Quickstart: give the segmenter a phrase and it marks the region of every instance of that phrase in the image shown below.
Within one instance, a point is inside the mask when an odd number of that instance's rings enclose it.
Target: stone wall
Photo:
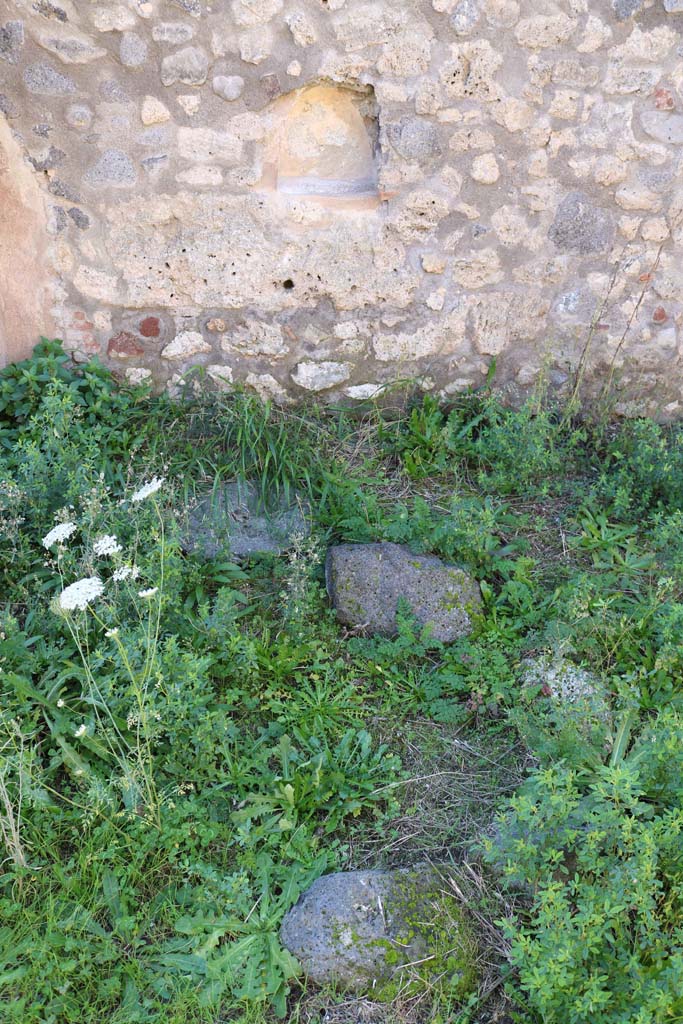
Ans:
[[[40,332],[59,334],[78,360],[97,353],[127,378],[175,385],[197,364],[221,388],[240,380],[281,402],[315,393],[324,399],[366,398],[387,382],[410,376],[445,396],[481,382],[495,358],[497,382],[519,396],[544,376],[556,387],[569,387],[578,366],[589,394],[615,375],[622,410],[680,414],[683,301],[683,0],[73,0],[0,0],[0,268],[0,359],[18,356]]]

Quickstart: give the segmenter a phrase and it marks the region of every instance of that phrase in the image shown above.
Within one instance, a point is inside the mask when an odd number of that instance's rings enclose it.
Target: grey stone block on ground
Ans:
[[[264,507],[257,489],[252,483],[233,482],[218,488],[202,500],[189,512],[184,546],[187,551],[212,559],[223,552],[239,559],[262,553],[279,553],[290,548],[296,539],[310,535],[310,524],[301,506],[295,502],[280,501],[273,509]]]
[[[376,982],[387,981],[403,967],[430,955],[430,931],[435,915],[432,901],[440,898],[444,883],[438,872],[429,866],[410,870],[384,871],[375,870],[340,872],[319,878],[284,917],[280,935],[282,943],[301,963],[308,978],[317,984],[332,984],[357,992],[371,989]]]
[[[462,569],[445,563],[434,555],[416,555],[407,548],[391,543],[371,543],[367,544],[344,544],[331,547],[328,552],[326,567],[328,591],[339,620],[345,625],[372,633],[391,636],[397,633],[396,616],[401,598],[405,600],[419,623],[430,628],[432,638],[442,642],[451,642],[471,632],[471,614],[476,613],[482,603],[478,584]]]

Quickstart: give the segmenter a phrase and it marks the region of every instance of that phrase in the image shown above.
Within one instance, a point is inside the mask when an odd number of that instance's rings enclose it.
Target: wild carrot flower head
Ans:
[[[99,557],[111,555],[121,551],[122,547],[118,542],[114,535],[104,535],[95,541],[93,548],[94,554]]]
[[[112,579],[116,582],[121,582],[129,578],[136,579],[139,574],[139,570],[137,566],[124,565],[117,568],[112,575]]]
[[[147,482],[132,495],[130,500],[135,503],[141,502],[142,501],[160,490],[164,482],[165,478],[154,477],[151,481]]]
[[[56,543],[62,543],[72,535],[77,529],[77,525],[71,522],[66,522],[58,524],[50,530],[42,540],[43,545],[47,550]]]
[[[102,581],[97,577],[90,577],[79,580],[63,590],[59,596],[59,604],[62,609],[67,611],[80,610],[85,610],[90,603],[102,595],[104,588]]]
[[[139,597],[145,599],[149,599],[155,595],[158,591],[158,587],[154,587],[148,589],[139,591],[138,594]]]

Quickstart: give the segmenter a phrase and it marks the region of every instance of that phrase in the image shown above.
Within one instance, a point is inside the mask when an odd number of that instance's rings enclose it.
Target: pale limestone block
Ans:
[[[630,34],[624,43],[611,51],[611,58],[615,60],[658,63],[664,60],[679,40],[679,34],[672,28],[667,25],[658,26],[649,31],[642,30],[639,25],[635,24]]]
[[[242,154],[242,143],[232,131],[218,131],[213,129],[201,127],[197,128],[179,127],[177,136],[179,157],[197,163],[211,163],[215,162],[233,165],[240,161]]]
[[[449,141],[449,148],[456,153],[466,152],[473,149],[485,150],[492,148],[495,144],[494,136],[489,132],[481,128],[472,127],[457,129],[452,135]]]
[[[618,220],[619,233],[626,241],[633,241],[637,236],[642,220],[638,217],[633,217],[623,216]]]
[[[416,89],[415,102],[416,113],[424,115],[435,115],[441,108],[442,104],[441,91],[437,82],[428,78],[422,78]]]
[[[243,141],[260,141],[265,137],[266,131],[266,125],[260,115],[252,112],[245,112],[230,119],[228,126],[230,130],[234,132],[237,138]]]
[[[310,46],[317,41],[317,35],[313,23],[304,11],[300,10],[288,14],[285,18],[285,21],[297,46],[304,47]]]
[[[203,337],[199,332],[193,331],[183,331],[176,335],[176,337],[162,350],[161,355],[164,359],[171,360],[175,360],[184,359],[211,351],[212,347]]]
[[[112,313],[108,310],[96,310],[92,317],[93,324],[96,330],[104,332],[108,332],[112,330]]]
[[[221,364],[209,364],[206,368],[206,372],[210,379],[222,390],[228,391],[232,390],[233,382],[233,372],[231,367]]]
[[[199,165],[180,172],[176,175],[176,179],[179,183],[196,187],[219,187],[223,181],[223,172],[219,167],[208,165]]]
[[[494,107],[492,111],[493,119],[511,133],[523,131],[529,128],[536,116],[531,106],[522,100],[514,97],[507,97]]]
[[[523,212],[520,208],[510,205],[504,205],[497,208],[491,218],[491,224],[501,244],[508,248],[528,244],[529,228]]]
[[[551,101],[548,112],[550,116],[565,120],[575,120],[578,116],[581,94],[573,90],[557,90]]]
[[[162,101],[151,95],[147,95],[143,99],[140,112],[141,121],[146,126],[150,126],[167,122],[171,117],[169,110]]]
[[[611,187],[622,183],[628,175],[629,171],[628,164],[624,161],[615,156],[605,155],[598,158],[594,165],[593,172],[596,183],[607,187]]]
[[[466,256],[458,258],[454,261],[453,277],[456,283],[467,289],[477,289],[500,282],[504,276],[497,251],[491,247],[479,250],[474,250]]]
[[[574,128],[566,128],[559,131],[552,131],[548,145],[548,154],[551,159],[557,156],[563,148],[574,149],[577,145],[577,135]]]
[[[612,29],[597,17],[592,14],[587,20],[582,38],[577,47],[578,52],[583,53],[594,53],[606,44],[612,36]]]
[[[425,301],[427,306],[434,311],[441,311],[444,307],[446,295],[446,289],[443,286],[428,295]]]
[[[517,25],[515,29],[515,37],[521,46],[531,49],[542,49],[558,47],[562,43],[567,42],[575,31],[578,23],[576,19],[571,18],[564,14],[555,15],[538,15],[523,19]]]
[[[283,405],[287,404],[292,400],[283,386],[270,374],[261,374],[249,373],[246,377],[245,384],[256,392],[263,401],[272,401],[279,405]]]
[[[125,370],[125,375],[130,384],[134,386],[138,386],[144,384],[151,383],[152,377],[152,371],[146,368],[134,367],[130,367]]]
[[[372,399],[379,395],[383,389],[383,385],[376,383],[366,383],[354,386],[345,389],[344,394],[348,397],[354,400],[367,400]]]
[[[98,32],[126,31],[132,29],[136,24],[136,17],[130,9],[122,4],[99,5],[89,12],[89,18]]]
[[[666,219],[663,217],[654,217],[645,219],[641,228],[641,235],[644,240],[649,242],[660,243],[666,240],[669,236],[670,232]]]
[[[631,210],[641,210],[651,212],[658,212],[661,208],[661,198],[655,193],[643,186],[625,184],[619,187],[615,194],[615,199],[617,203],[622,209]]]
[[[248,319],[244,325],[225,335],[221,339],[221,348],[225,353],[249,356],[264,356],[274,359],[282,358],[288,354],[289,348],[280,325],[254,319]]]
[[[509,28],[514,26],[519,19],[520,13],[520,4],[515,0],[484,0],[484,10],[486,18],[489,24],[497,28]]]
[[[424,253],[421,258],[422,267],[425,272],[431,274],[439,274],[443,273],[446,267],[446,260],[439,253]]]
[[[272,32],[269,27],[260,27],[250,29],[240,35],[238,41],[238,46],[240,57],[244,62],[255,65],[263,63],[271,54],[273,50],[274,40]]]
[[[327,361],[318,363],[310,361],[305,361],[298,364],[291,376],[296,384],[306,390],[316,392],[326,390],[346,381],[351,376],[352,364]]]
[[[282,10],[284,0],[232,0],[231,7],[233,18],[238,26],[248,27],[265,25],[270,21]]]
[[[479,183],[489,185],[494,184],[500,179],[500,169],[495,157],[492,153],[486,153],[478,156],[473,161],[470,172],[471,177]]]
[[[539,149],[531,153],[528,158],[527,165],[527,172],[530,177],[539,178],[547,177],[548,171],[548,155],[546,149]]]
[[[183,109],[187,116],[192,117],[199,111],[201,103],[201,97],[196,94],[183,94],[176,97],[178,103]]]

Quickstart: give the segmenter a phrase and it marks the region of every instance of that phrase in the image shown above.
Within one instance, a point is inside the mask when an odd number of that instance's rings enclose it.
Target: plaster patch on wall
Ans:
[[[13,138],[8,124],[0,115],[0,365],[28,356],[42,334],[50,333],[52,326],[50,310],[50,278],[47,262],[49,242],[44,198],[17,141]]]

